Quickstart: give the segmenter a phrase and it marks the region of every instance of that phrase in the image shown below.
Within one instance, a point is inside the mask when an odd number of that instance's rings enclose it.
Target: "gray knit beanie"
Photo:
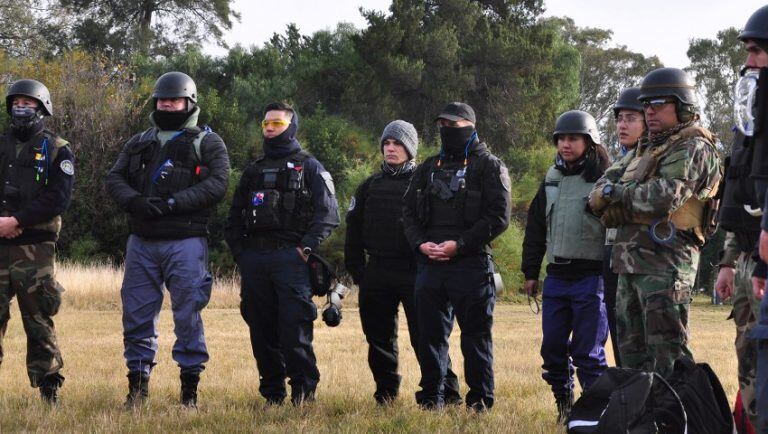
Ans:
[[[380,149],[383,153],[383,142],[388,139],[393,139],[403,144],[410,159],[414,159],[417,155],[418,143],[418,136],[415,127],[411,124],[402,120],[396,120],[391,122],[385,127],[380,140]]]

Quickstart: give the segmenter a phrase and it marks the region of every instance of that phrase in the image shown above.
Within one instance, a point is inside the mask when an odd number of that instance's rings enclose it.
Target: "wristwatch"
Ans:
[[[607,184],[603,187],[602,192],[602,197],[610,199],[613,195],[615,190],[613,184]]]
[[[309,256],[312,252],[312,249],[309,247],[303,247],[302,252],[305,256]]]
[[[169,209],[173,211],[175,207],[176,203],[176,202],[174,198],[170,198],[167,200],[167,204],[169,208]]]

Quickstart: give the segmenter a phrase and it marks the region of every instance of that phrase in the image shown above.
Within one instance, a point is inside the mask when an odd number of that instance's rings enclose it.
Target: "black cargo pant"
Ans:
[[[398,370],[398,307],[402,304],[406,317],[411,345],[418,356],[418,327],[414,294],[415,265],[409,261],[389,260],[371,256],[360,284],[359,303],[361,322],[369,346],[368,355],[368,362],[376,384],[375,399],[379,402],[385,402],[397,396],[401,380]],[[449,359],[445,382],[445,398],[447,402],[457,402],[460,398],[458,379],[451,369]]]
[[[418,265],[415,294],[420,332],[419,337],[419,355],[421,366],[423,391],[416,394],[417,403],[426,408],[440,408],[445,400],[445,386],[448,349],[448,339],[453,328],[454,313],[461,330],[461,348],[464,359],[464,372],[469,391],[466,397],[467,406],[475,409],[490,408],[494,403],[494,385],[492,339],[493,312],[496,298],[491,276],[490,260],[486,254],[456,258],[444,263],[429,262]]]

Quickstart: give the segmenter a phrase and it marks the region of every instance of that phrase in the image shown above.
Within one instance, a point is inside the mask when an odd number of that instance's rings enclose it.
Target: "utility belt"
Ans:
[[[706,203],[692,197],[666,218],[654,218],[640,214],[633,214],[630,223],[649,226],[649,230],[653,239],[658,242],[671,241],[666,239],[673,237],[675,231],[689,231],[693,233],[700,243],[704,242],[708,235],[704,229],[705,213],[708,207]],[[657,230],[662,228],[665,224],[669,229],[669,233],[659,236]]]
[[[279,239],[266,237],[247,237],[244,243],[246,248],[257,250],[278,250],[297,247],[297,243]]]

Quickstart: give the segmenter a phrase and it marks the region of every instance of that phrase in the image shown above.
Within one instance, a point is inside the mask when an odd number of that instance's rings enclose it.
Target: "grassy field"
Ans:
[[[15,304],[5,343],[6,357],[0,370],[0,432],[164,432],[168,431],[223,432],[484,432],[555,433],[561,430],[554,422],[556,415],[553,399],[540,375],[540,317],[533,315],[525,305],[498,305],[495,313],[494,339],[497,404],[489,414],[475,415],[457,407],[438,413],[420,411],[413,401],[420,370],[408,344],[404,320],[400,326],[402,387],[400,399],[390,408],[378,408],[372,398],[374,386],[366,361],[366,346],[354,300],[345,308],[343,323],[334,329],[316,322],[315,345],[321,377],[316,404],[299,408],[285,407],[265,409],[257,391],[258,377],[248,341],[247,330],[237,308],[238,291],[232,278],[217,285],[210,307],[204,311],[207,340],[211,357],[200,383],[200,408],[196,411],[183,410],[178,404],[178,370],[170,355],[173,339],[171,315],[167,308],[161,313],[160,352],[150,385],[151,404],[137,411],[126,411],[120,407],[127,389],[123,357],[119,297],[120,271],[108,268],[60,267],[59,278],[66,289],[65,303],[56,321],[65,364],[60,406],[51,409],[39,401],[37,390],[30,389],[25,369],[25,337]],[[737,387],[733,342],[735,331],[732,321],[726,321],[729,308],[710,306],[701,301],[694,306],[691,321],[693,351],[699,361],[709,362],[720,377],[730,399],[734,398]],[[464,392],[458,327],[451,338],[451,352]]]

